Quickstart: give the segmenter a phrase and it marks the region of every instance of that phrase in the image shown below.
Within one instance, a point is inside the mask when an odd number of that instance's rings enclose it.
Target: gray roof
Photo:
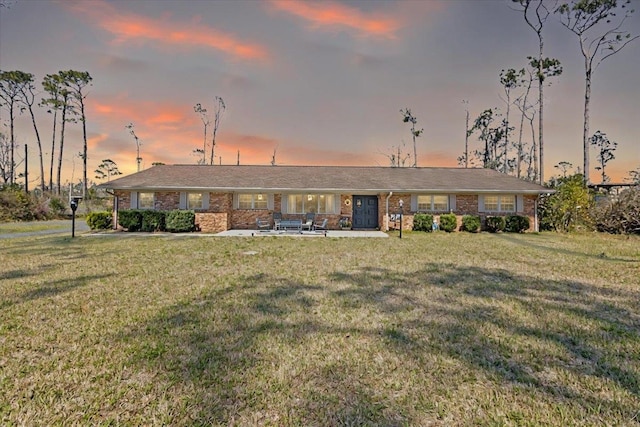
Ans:
[[[532,194],[548,193],[553,191],[537,184],[519,179],[490,169],[474,168],[410,168],[339,166],[282,166],[182,165],[158,165],[137,173],[102,184],[100,187],[118,190],[193,190],[283,192],[300,190],[356,193],[397,192],[424,192],[493,193],[500,192]]]

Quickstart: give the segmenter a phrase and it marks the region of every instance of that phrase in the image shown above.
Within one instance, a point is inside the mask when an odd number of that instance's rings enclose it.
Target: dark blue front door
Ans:
[[[353,196],[353,229],[373,229],[378,228],[378,196]]]

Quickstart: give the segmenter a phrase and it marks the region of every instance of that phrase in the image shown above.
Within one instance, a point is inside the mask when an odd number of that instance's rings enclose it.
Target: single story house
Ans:
[[[516,214],[529,217],[532,230],[537,230],[537,204],[539,195],[553,191],[542,186],[489,169],[471,168],[420,167],[415,168],[333,166],[166,165],[159,165],[100,185],[114,192],[114,216],[122,209],[154,209],[158,210],[191,209],[196,212],[196,222],[202,232],[216,232],[232,229],[251,229],[256,227],[256,218],[271,220],[273,213],[281,213],[284,219],[303,219],[308,212],[314,212],[318,220],[328,219],[328,228],[338,228],[342,219],[348,219],[353,229],[389,229],[389,218],[399,213],[402,200],[403,229],[411,229],[415,212],[432,213],[437,219],[440,214],[454,212],[460,224],[462,216],[468,214],[487,216]]]

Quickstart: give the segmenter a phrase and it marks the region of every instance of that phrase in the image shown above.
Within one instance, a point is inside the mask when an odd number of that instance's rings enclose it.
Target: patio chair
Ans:
[[[260,218],[256,218],[256,223],[258,230],[268,230],[271,228],[271,224],[270,220]]]
[[[313,228],[315,216],[315,213],[307,213],[306,215],[306,219],[304,223],[302,223],[302,230],[307,230],[311,231]]]
[[[279,230],[280,228],[280,223],[282,219],[282,213],[278,212],[274,212],[273,214],[274,226],[274,230]]]
[[[313,224],[313,230],[327,230],[327,226],[328,220],[326,217],[325,219],[323,219],[321,223],[319,223],[317,222]]]

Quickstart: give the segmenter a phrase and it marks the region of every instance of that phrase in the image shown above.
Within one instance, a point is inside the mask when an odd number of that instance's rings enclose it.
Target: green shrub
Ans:
[[[111,212],[104,211],[102,212],[92,212],[87,215],[86,220],[87,225],[89,226],[91,230],[105,230],[111,228],[112,222],[112,217]]]
[[[505,220],[505,231],[509,232],[520,233],[526,231],[530,226],[530,221],[528,217],[517,215],[508,215]]]
[[[431,232],[432,230],[433,219],[433,215],[428,214],[424,213],[415,213],[413,220],[413,231],[420,231]]]
[[[66,206],[62,199],[61,199],[57,197],[52,197],[48,202],[50,214],[55,217],[62,217],[64,214],[66,210]]]
[[[190,210],[173,210],[168,212],[167,212],[165,220],[166,220],[166,230],[172,232],[192,232],[195,228],[195,215],[194,211]]]
[[[452,232],[456,230],[457,226],[457,219],[455,214],[451,213],[447,214],[440,215],[440,229],[447,232]]]
[[[120,226],[131,232],[140,231],[142,228],[142,216],[141,211],[137,210],[122,210],[118,212],[118,222]]]
[[[486,218],[486,229],[490,232],[494,233],[496,232],[500,232],[505,230],[506,222],[504,216],[490,216]]]
[[[471,215],[464,215],[462,218],[462,224],[461,228],[463,232],[464,231],[475,233],[480,230],[481,222],[479,216]]]
[[[165,231],[165,217],[166,213],[164,211],[148,210],[142,210],[142,222],[141,231],[146,232]]]

